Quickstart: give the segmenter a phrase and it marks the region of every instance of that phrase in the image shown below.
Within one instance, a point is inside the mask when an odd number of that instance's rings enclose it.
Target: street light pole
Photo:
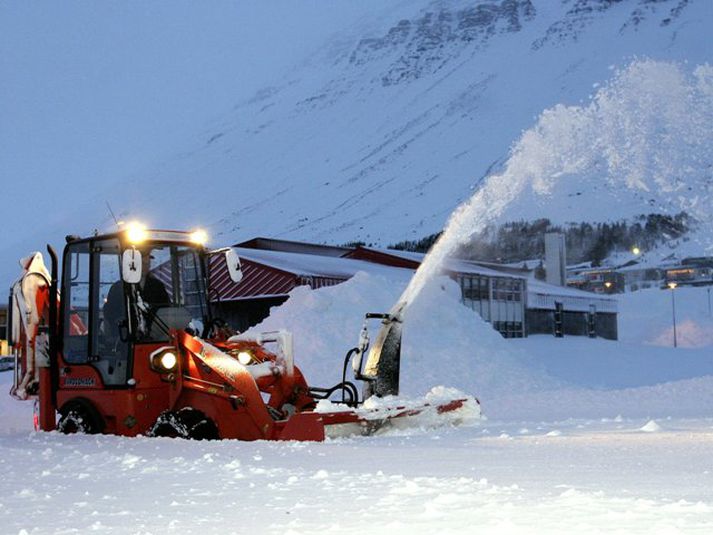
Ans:
[[[673,345],[675,349],[677,346],[677,338],[676,321],[675,300],[674,291],[678,284],[674,282],[669,282],[667,286],[671,289],[672,307],[673,333]]]

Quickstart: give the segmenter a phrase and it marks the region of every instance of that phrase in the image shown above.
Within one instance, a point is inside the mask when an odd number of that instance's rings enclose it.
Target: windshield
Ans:
[[[159,341],[167,339],[168,329],[180,329],[191,328],[200,334],[207,319],[207,306],[204,280],[199,253],[192,247],[169,244],[148,244],[140,249],[142,257],[142,276],[140,282],[131,286],[131,299],[134,319],[135,332],[139,341]]]

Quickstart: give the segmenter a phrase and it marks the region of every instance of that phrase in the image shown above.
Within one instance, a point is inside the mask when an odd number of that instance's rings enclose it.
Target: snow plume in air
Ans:
[[[583,106],[558,105],[543,112],[534,127],[524,132],[514,146],[502,173],[489,176],[472,197],[453,212],[441,237],[432,249],[402,296],[401,302],[411,303],[429,279],[439,272],[443,260],[490,222],[512,211],[513,207],[539,205],[542,217],[557,210],[553,193],[590,180],[600,184],[616,203],[617,192],[640,203],[637,214],[648,212],[652,197],[676,211],[684,210],[701,222],[710,222],[713,182],[713,67],[707,64],[692,69],[675,63],[639,59],[621,70]],[[612,214],[600,214],[604,218]]]

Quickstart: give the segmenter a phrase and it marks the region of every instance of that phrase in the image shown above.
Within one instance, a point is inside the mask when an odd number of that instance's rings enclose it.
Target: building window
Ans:
[[[480,275],[464,275],[458,278],[461,287],[463,303],[478,313],[485,321],[490,322],[505,338],[520,337],[524,336],[524,282],[519,279],[504,277],[491,277]]]

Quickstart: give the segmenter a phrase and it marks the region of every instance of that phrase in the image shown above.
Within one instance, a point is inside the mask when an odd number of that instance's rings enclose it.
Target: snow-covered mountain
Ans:
[[[108,198],[121,219],[137,218],[162,227],[207,226],[216,243],[222,244],[259,235],[340,243],[355,239],[382,244],[419,237],[440,230],[451,212],[490,175],[508,178],[510,151],[523,155],[523,141],[541,134],[545,120],[548,135],[538,137],[541,146],[528,145],[528,162],[545,155],[550,160],[539,168],[551,174],[570,173],[567,187],[551,186],[551,204],[530,202],[527,194],[542,177],[532,175],[506,216],[546,216],[556,220],[578,217],[617,218],[662,207],[671,190],[619,195],[615,204],[606,185],[607,173],[621,171],[635,183],[637,176],[665,163],[660,184],[674,175],[682,177],[676,195],[686,197],[688,187],[705,193],[710,175],[710,152],[698,153],[713,140],[708,116],[700,117],[689,133],[684,120],[690,109],[710,113],[710,67],[698,67],[713,59],[713,3],[707,0],[549,0],[419,1],[388,3],[350,25],[350,32],[337,34],[288,71],[274,73],[273,81],[188,138],[175,157],[156,162],[155,167],[87,200],[84,208],[75,212],[76,232],[112,227],[104,202]],[[630,157],[632,151],[595,158],[591,151],[637,143],[642,161],[611,167],[612,160]],[[609,145],[587,144],[587,135],[612,127]],[[572,105],[594,116],[584,129],[572,119]],[[688,151],[680,161],[661,161],[679,141]],[[591,149],[581,167],[571,166],[572,149]],[[667,100],[671,110],[657,122],[647,120]],[[565,169],[557,170],[558,150],[569,150]],[[664,153],[648,152],[662,139],[669,145]],[[573,136],[579,131],[576,145],[554,144]],[[681,206],[674,201],[662,209],[677,211]]]
[[[469,196],[480,180],[507,160],[509,147],[542,110],[558,104],[579,104],[612,75],[610,66],[623,67],[637,55],[700,64],[712,58],[709,30],[713,21],[713,5],[706,1],[611,1],[541,2],[526,0],[508,0],[493,2],[459,2],[413,3],[363,34],[330,41],[312,57],[288,73],[281,82],[236,105],[224,118],[203,132],[179,158],[162,164],[149,178],[157,195],[134,195],[126,215],[149,214],[166,189],[173,189],[175,199],[189,201],[221,241],[262,234],[335,242],[359,239],[384,243],[437,231],[457,204]],[[618,217],[610,203],[598,203],[597,191],[587,197],[587,208],[604,217]],[[184,216],[178,211],[171,224],[180,224]]]

